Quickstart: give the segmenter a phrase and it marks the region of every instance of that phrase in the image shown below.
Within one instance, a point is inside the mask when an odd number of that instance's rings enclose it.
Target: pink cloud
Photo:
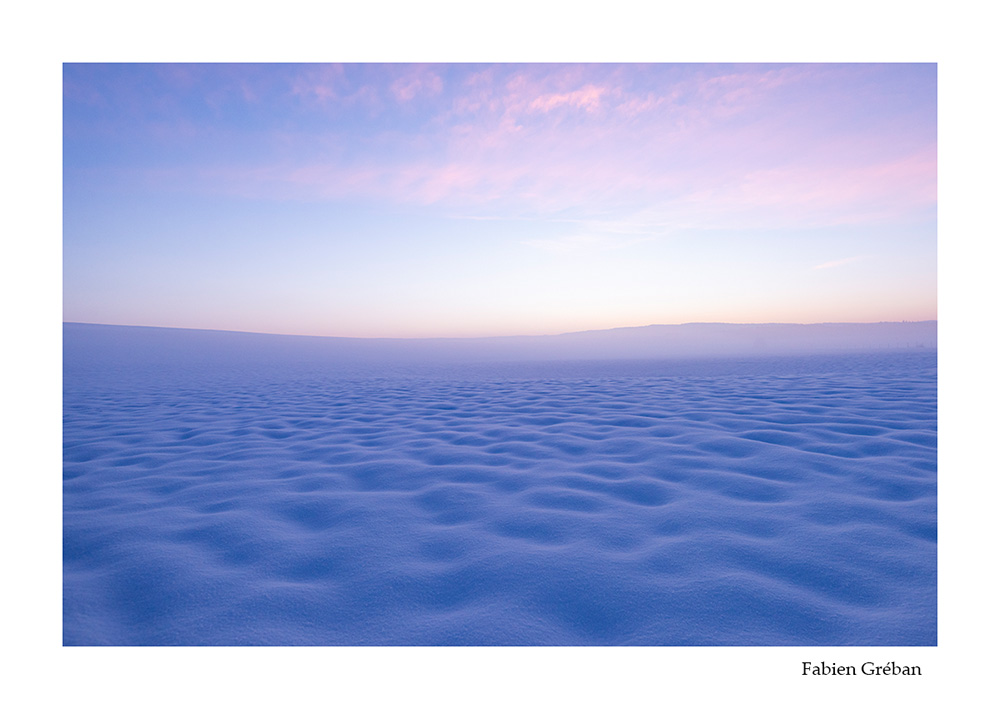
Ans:
[[[839,222],[891,217],[917,209],[931,207],[936,203],[936,156],[933,148],[893,160],[843,168],[820,166],[797,166],[750,173],[733,189],[712,195],[710,199],[715,202],[727,203],[736,207],[781,208],[789,213],[803,214],[809,212],[824,219],[833,219]]]
[[[596,215],[608,210],[627,210],[642,224],[679,228],[780,227],[859,222],[894,218],[934,206],[936,199],[936,161],[933,151],[845,169],[814,165],[799,165],[744,172],[730,165],[724,175],[715,164],[676,172],[636,161],[633,155],[616,156],[612,150],[592,155],[573,155],[571,150],[547,150],[542,143],[530,139],[520,152],[507,156],[489,148],[467,154],[456,151],[451,158],[431,160],[411,156],[398,160],[389,156],[352,163],[317,161],[307,165],[283,164],[247,169],[204,172],[203,179],[245,196],[302,199],[341,199],[358,198],[460,209],[473,215],[497,209],[544,216],[574,207]]]
[[[747,102],[754,99],[763,97],[766,93],[798,79],[811,71],[808,67],[784,67],[762,71],[746,70],[693,80],[694,89],[704,101],[729,105]]]
[[[672,99],[676,99],[676,95],[668,96],[655,96],[648,92],[645,96],[629,98],[621,101],[614,107],[616,111],[629,118],[633,118],[652,110],[668,101]]]
[[[443,89],[443,82],[440,76],[431,70],[425,68],[413,71],[404,76],[397,79],[390,85],[390,91],[396,100],[402,103],[409,102],[419,95],[435,96],[441,93]]]
[[[607,92],[606,88],[590,84],[578,90],[564,93],[555,93],[543,94],[532,100],[528,106],[529,110],[547,113],[561,106],[568,106],[578,108],[582,108],[587,111],[593,111],[600,107],[602,96]]]

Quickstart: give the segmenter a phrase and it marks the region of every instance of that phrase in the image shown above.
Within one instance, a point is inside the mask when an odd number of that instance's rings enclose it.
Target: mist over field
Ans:
[[[66,323],[66,332],[72,332],[73,360],[128,358],[134,353],[177,362],[189,356],[236,361],[274,356],[374,362],[491,361],[642,359],[853,352],[915,348],[937,348],[937,321],[912,323],[832,324],[752,324],[746,325],[695,323],[568,333],[559,335],[468,338],[357,338],[289,336],[250,333]]]

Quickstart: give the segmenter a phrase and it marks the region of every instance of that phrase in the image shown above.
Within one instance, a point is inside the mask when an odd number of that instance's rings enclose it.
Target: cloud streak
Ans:
[[[819,270],[835,268],[860,261],[870,257],[864,256],[855,256],[847,258],[828,262],[814,266],[811,270]]]

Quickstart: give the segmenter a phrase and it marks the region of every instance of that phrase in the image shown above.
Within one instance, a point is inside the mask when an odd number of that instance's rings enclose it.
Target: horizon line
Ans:
[[[299,337],[360,340],[469,340],[558,337],[579,334],[625,330],[635,330],[657,327],[680,327],[696,325],[721,325],[737,327],[768,326],[796,326],[851,325],[915,324],[938,323],[937,318],[922,320],[888,320],[863,322],[855,321],[830,321],[805,323],[789,322],[770,322],[736,323],[717,321],[694,321],[679,323],[654,323],[636,326],[621,326],[540,334],[450,336],[375,336],[371,337],[336,335],[327,335],[269,332],[212,328],[185,327],[152,325],[127,325],[121,324],[72,321],[62,321],[63,325],[87,325],[107,327],[118,327],[178,330],[287,337]]]

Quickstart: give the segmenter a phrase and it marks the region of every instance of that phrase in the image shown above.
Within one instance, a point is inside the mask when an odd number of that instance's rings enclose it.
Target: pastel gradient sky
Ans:
[[[542,334],[658,323],[709,322],[862,322],[936,319],[937,73],[934,64],[650,65],[506,64],[398,65],[112,65],[64,65],[64,321],[363,337]]]

